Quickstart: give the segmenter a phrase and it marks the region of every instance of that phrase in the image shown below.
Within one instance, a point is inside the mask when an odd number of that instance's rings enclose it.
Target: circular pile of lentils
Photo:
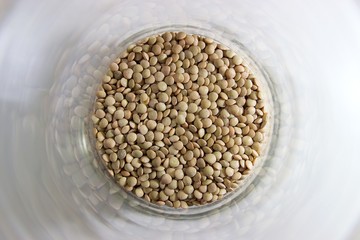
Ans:
[[[166,32],[160,35],[151,36],[131,45],[110,65],[110,69],[97,92],[94,115],[92,117],[96,139],[96,147],[100,154],[104,165],[110,174],[121,187],[150,202],[171,207],[179,208],[210,203],[223,198],[226,194],[235,190],[251,171],[260,153],[267,116],[264,110],[264,100],[254,75],[238,55],[225,46],[205,37],[178,32]]]

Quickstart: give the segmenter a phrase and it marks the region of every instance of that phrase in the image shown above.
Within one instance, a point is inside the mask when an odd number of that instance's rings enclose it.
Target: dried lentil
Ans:
[[[96,110],[92,117],[95,127],[96,148],[99,152],[109,172],[125,190],[133,192],[136,196],[156,204],[179,208],[204,204],[221,199],[228,192],[233,191],[253,168],[256,160],[261,154],[261,145],[265,137],[264,131],[268,115],[264,109],[264,97],[252,73],[241,56],[209,38],[183,33],[166,32],[160,35],[152,36],[130,46],[109,66],[110,71],[102,80],[102,86],[96,94]]]

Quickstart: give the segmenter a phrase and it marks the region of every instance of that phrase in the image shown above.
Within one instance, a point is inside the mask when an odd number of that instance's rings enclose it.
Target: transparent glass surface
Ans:
[[[0,70],[1,74],[0,107],[0,239],[202,239],[356,239],[360,219],[359,159],[360,128],[356,121],[360,118],[359,102],[360,76],[360,7],[356,1],[290,1],[141,1],[69,1],[0,1]],[[183,30],[211,37],[247,55],[250,64],[263,78],[262,82],[268,92],[272,129],[267,153],[264,157],[264,165],[258,167],[253,181],[249,181],[236,195],[218,204],[180,212],[148,207],[125,193],[104,174],[97,160],[89,132],[91,125],[88,117],[92,110],[96,89],[109,64],[124,47],[125,41],[165,30]]]

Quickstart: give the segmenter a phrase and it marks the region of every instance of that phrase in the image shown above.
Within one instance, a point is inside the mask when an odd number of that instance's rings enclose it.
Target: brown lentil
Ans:
[[[166,32],[160,35],[151,36],[129,47],[110,65],[108,74],[103,77],[101,87],[96,94],[95,112],[92,117],[95,127],[93,131],[96,139],[96,147],[108,171],[125,190],[133,192],[137,196],[155,204],[178,208],[200,205],[222,199],[227,192],[234,191],[253,168],[261,152],[261,144],[266,136],[264,129],[268,121],[263,94],[253,74],[242,57],[212,39],[180,32]]]

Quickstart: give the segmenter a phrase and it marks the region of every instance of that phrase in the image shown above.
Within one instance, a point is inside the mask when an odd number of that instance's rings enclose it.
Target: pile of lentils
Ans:
[[[110,65],[110,69],[102,81],[102,85],[97,92],[94,115],[92,116],[97,149],[107,170],[117,183],[126,190],[149,202],[176,208],[204,205],[221,199],[228,193],[234,191],[251,172],[260,153],[267,117],[264,111],[264,100],[254,75],[239,56],[227,47],[209,38],[182,32],[165,32],[165,33],[148,37],[130,46]]]

